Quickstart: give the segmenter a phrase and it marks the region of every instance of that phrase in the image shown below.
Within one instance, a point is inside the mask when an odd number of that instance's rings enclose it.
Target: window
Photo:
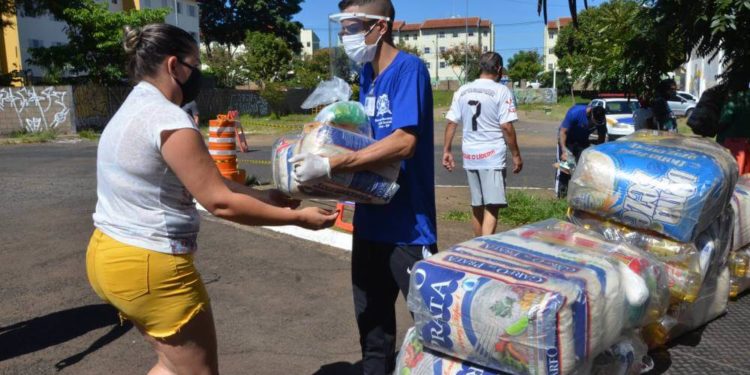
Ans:
[[[440,52],[440,53],[444,53],[446,51],[446,47],[441,47],[439,48]]]
[[[430,54],[431,52],[430,47],[425,47],[424,49],[424,53],[426,54]]]
[[[438,37],[441,38],[445,38],[445,32],[442,32],[442,31],[438,33]]]
[[[30,39],[29,42],[30,47],[33,48],[39,48],[44,47],[44,43],[42,40],[34,39]]]
[[[549,32],[549,39],[554,39],[556,35],[557,34],[553,32]]]
[[[488,35],[488,32],[486,31],[485,31],[481,34],[485,37],[489,36]]]
[[[182,3],[180,2],[176,2],[176,10],[178,14],[182,14]]]
[[[162,7],[169,7],[168,2],[168,0],[161,0]]]
[[[428,62],[427,61],[426,66],[427,69],[431,69],[431,64],[432,63]]]
[[[550,63],[549,65],[548,63],[548,68],[549,70],[553,70],[554,68],[554,64]]]
[[[152,6],[152,1],[150,0],[143,0],[143,7],[146,8],[151,8]]]
[[[417,40],[418,39],[418,35],[417,34],[413,34],[413,40]]]
[[[441,68],[445,68],[446,67],[446,63],[443,61],[442,60],[439,64],[440,69]]]
[[[488,52],[488,47],[486,46],[483,47],[483,52]]]
[[[549,51],[548,49],[549,54],[554,54],[554,48],[549,48]]]
[[[118,4],[118,0],[111,0],[112,4]]]
[[[189,5],[187,6],[188,14],[191,17],[196,17],[196,7],[193,5]]]
[[[458,37],[458,32],[453,32],[452,35],[455,39],[456,38]]]
[[[468,35],[469,37],[473,37],[474,36],[474,32],[473,31],[469,31]]]

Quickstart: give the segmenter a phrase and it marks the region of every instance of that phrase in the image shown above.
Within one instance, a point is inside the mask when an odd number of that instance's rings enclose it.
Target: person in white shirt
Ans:
[[[453,171],[455,164],[451,149],[452,140],[459,122],[463,125],[462,151],[463,157],[463,166],[466,171],[471,193],[472,219],[472,228],[476,236],[493,234],[496,229],[499,208],[507,206],[505,191],[506,163],[506,152],[509,147],[512,156],[513,166],[513,173],[519,173],[524,166],[516,138],[513,122],[518,119],[513,96],[509,89],[498,82],[503,72],[502,56],[494,52],[486,52],[480,58],[481,75],[477,80],[464,85],[454,94],[451,107],[446,116],[448,122],[446,126],[442,164],[449,171]]]
[[[213,215],[245,225],[297,225],[312,229],[318,229],[333,225],[337,215],[318,208],[291,210],[300,202],[286,199],[277,191],[261,192],[222,178],[197,127],[179,106],[195,99],[199,93],[201,80],[199,47],[187,31],[168,24],[152,24],[141,28],[126,28],[124,46],[129,59],[128,69],[136,85],[107,125],[99,142],[97,156],[97,203],[93,217],[95,229],[88,246],[86,257],[87,276],[94,292],[103,300],[117,308],[121,318],[131,320],[156,352],[158,361],[149,374],[218,374],[217,342],[210,301],[200,276],[192,262],[196,250],[200,219],[193,197]]]

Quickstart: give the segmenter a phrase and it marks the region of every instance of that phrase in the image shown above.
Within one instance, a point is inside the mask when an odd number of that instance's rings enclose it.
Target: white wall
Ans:
[[[302,44],[301,55],[311,55],[320,48],[320,42],[318,37],[313,30],[305,29],[301,29],[300,34],[300,43]]]
[[[559,34],[559,29],[549,29],[545,24],[544,41],[543,59],[544,65],[544,71],[551,71],[550,64],[557,66],[558,57],[549,51],[554,48],[557,42]],[[552,35],[552,38],[549,36]]]
[[[148,9],[169,8],[170,12],[165,19],[166,23],[177,26],[189,32],[199,41],[200,36],[199,19],[200,10],[196,0],[140,0],[141,9]]]
[[[21,16],[17,17],[18,23],[18,31],[20,46],[21,59],[24,70],[31,69],[31,76],[42,76],[47,72],[43,68],[31,65],[27,61],[31,56],[28,51],[28,48],[33,47],[33,43],[36,43],[38,47],[49,47],[58,44],[68,44],[68,38],[64,31],[65,22],[55,21],[51,15],[42,15],[37,17],[31,17]]]

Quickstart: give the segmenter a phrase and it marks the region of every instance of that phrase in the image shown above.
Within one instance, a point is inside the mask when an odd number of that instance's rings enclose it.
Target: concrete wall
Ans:
[[[557,95],[556,90],[551,88],[529,89],[521,89],[517,88],[513,90],[513,92],[516,98],[517,104],[525,104],[536,103],[553,104],[557,102]]]
[[[71,133],[75,131],[72,122],[74,111],[72,91],[71,86],[28,86],[19,88],[13,87],[0,87],[0,134],[7,134],[17,131],[25,130],[31,132],[36,132],[53,129],[61,133]]]

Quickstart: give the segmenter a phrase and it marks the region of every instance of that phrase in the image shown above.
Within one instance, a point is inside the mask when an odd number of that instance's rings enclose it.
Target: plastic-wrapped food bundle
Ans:
[[[730,254],[729,262],[730,280],[730,297],[734,298],[746,290],[750,289],[750,246],[741,249]]]
[[[662,264],[649,255],[630,247],[608,243],[593,233],[559,220],[549,220],[511,231],[464,242],[416,264],[413,269],[408,304],[414,316],[418,334],[428,348],[486,367],[514,373],[569,373],[618,340],[623,328],[653,321],[665,311],[668,301],[665,272]],[[519,357],[523,366],[522,371],[518,369]]]
[[[742,175],[739,180],[732,197],[731,204],[735,214],[735,220],[733,240],[733,250],[737,250],[750,244],[750,175]]]
[[[671,296],[676,301],[692,302],[696,300],[706,270],[701,268],[701,254],[693,243],[683,243],[672,240],[650,231],[634,229],[610,220],[606,220],[582,211],[577,210],[569,212],[568,218],[571,222],[600,234],[609,241],[616,242],[624,242],[650,253],[664,263],[669,281],[668,285]]]
[[[643,338],[651,348],[661,346],[685,333],[697,328],[717,318],[725,312],[728,301],[730,285],[729,269],[723,268],[718,275],[705,281],[695,302],[691,303],[682,303],[671,306],[667,314],[656,323],[648,324],[642,331]]]
[[[329,178],[322,178],[300,184],[294,180],[293,173],[294,165],[288,161],[292,156],[303,153],[309,153],[329,157],[363,149],[376,142],[373,138],[341,128],[337,125],[325,124],[317,122],[306,125],[302,134],[281,137],[274,146],[272,163],[274,180],[278,189],[290,196],[299,199],[317,198],[354,201],[359,203],[382,204],[388,203],[400,188],[396,181],[400,170],[400,163],[397,162],[375,171],[363,171],[351,173],[335,173]],[[324,117],[329,121],[343,124],[357,119],[356,110],[346,111],[349,107],[357,108],[357,106],[344,105],[351,102],[344,102],[331,105],[325,108],[338,108],[327,111]]]
[[[441,252],[413,266],[408,305],[414,315],[417,332],[425,346],[448,355],[497,370],[519,374],[527,373],[546,374],[570,374],[586,357],[586,338],[589,323],[585,290],[579,283],[559,277],[532,273],[521,267],[511,267],[482,259],[448,251]]]
[[[640,131],[615,142],[605,143],[584,151],[570,183],[568,196],[571,207],[622,223],[634,228],[652,230],[682,242],[691,242],[701,232],[706,229],[728,204],[737,179],[737,164],[727,151],[711,140],[655,131]]]
[[[637,248],[620,243],[608,242],[597,233],[580,226],[554,219],[550,219],[506,232],[506,234],[514,234],[526,239],[531,239],[562,247],[575,250],[574,254],[579,253],[596,257],[601,261],[615,261],[619,264],[619,268],[623,282],[623,288],[626,298],[626,328],[635,327],[640,327],[655,320],[665,312],[669,304],[668,281],[668,266],[653,256]],[[581,261],[577,257],[570,260]],[[567,252],[563,251],[560,255]]]

